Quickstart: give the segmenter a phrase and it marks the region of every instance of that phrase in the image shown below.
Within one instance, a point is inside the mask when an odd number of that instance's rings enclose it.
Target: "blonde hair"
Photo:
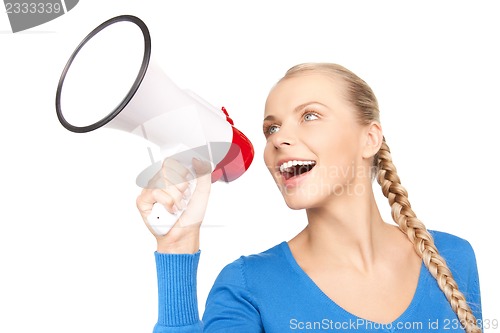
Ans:
[[[477,321],[452,275],[444,259],[439,253],[436,247],[432,236],[411,208],[406,189],[402,186],[391,156],[390,150],[384,138],[380,149],[374,157],[373,165],[376,172],[374,173],[385,197],[387,197],[392,210],[392,217],[399,227],[407,236],[414,246],[416,252],[421,258],[431,274],[436,280],[458,318],[468,333],[482,332],[477,325]],[[347,93],[346,97],[358,110],[358,119],[361,124],[369,124],[373,121],[379,121],[379,110],[377,100],[372,90],[367,83],[352,72],[340,65],[328,63],[303,63],[289,69],[281,80],[307,73],[322,73],[335,78],[341,78],[346,84]]]

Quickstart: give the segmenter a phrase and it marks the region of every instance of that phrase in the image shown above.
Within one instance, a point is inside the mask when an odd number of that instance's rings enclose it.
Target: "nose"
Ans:
[[[284,124],[282,124],[277,132],[273,134],[272,138],[272,142],[275,148],[277,149],[284,148],[284,147],[294,145],[296,141],[296,137],[294,132],[292,128],[288,126],[284,126]]]

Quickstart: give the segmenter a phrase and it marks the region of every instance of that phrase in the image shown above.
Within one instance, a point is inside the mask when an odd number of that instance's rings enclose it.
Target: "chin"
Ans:
[[[298,210],[307,209],[308,207],[304,205],[301,205],[293,203],[288,203],[290,202],[285,201],[288,207],[293,210]]]
[[[317,200],[311,200],[314,198],[306,198],[302,197],[299,195],[284,195],[284,199],[286,204],[290,209],[295,210],[299,210],[311,208],[317,206]]]

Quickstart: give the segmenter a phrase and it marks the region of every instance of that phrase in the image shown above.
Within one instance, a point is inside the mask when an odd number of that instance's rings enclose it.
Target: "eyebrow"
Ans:
[[[294,113],[296,113],[308,106],[312,104],[316,104],[326,107],[324,104],[316,101],[312,101],[308,102],[301,104],[294,108]],[[275,116],[271,115],[270,115],[263,119],[264,123],[266,121],[273,121],[277,118]]]

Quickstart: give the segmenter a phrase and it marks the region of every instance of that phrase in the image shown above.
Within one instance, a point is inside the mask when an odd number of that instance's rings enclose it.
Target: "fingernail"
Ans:
[[[193,158],[193,162],[192,160],[193,165],[197,166],[195,167],[200,167],[203,163],[201,159],[194,157]]]

